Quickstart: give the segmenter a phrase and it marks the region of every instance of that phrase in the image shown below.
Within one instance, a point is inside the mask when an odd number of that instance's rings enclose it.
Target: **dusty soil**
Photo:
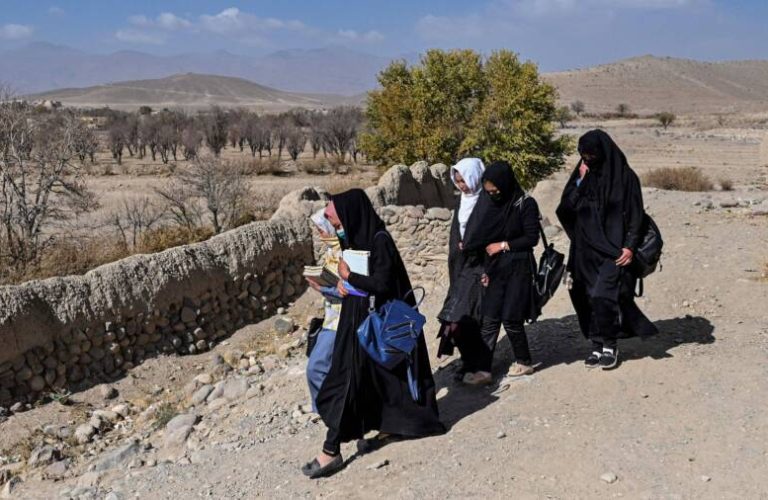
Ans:
[[[497,383],[487,388],[468,388],[452,382],[456,359],[433,360],[441,417],[450,429],[445,436],[393,444],[369,455],[357,456],[353,442],[343,448],[348,467],[332,478],[312,482],[303,477],[298,468],[318,451],[324,435],[323,423],[292,415],[308,401],[301,348],[257,377],[264,390],[260,396],[240,399],[214,409],[200,408],[202,419],[189,439],[187,457],[174,462],[115,469],[95,476],[86,474],[91,458],[80,458],[60,482],[44,481],[31,472],[13,493],[23,498],[51,498],[85,484],[101,497],[111,490],[119,498],[294,498],[508,498],[768,498],[768,416],[764,410],[768,384],[768,284],[760,275],[768,256],[768,217],[746,206],[723,208],[737,200],[768,200],[767,169],[756,160],[762,131],[673,129],[658,136],[654,128],[611,123],[606,126],[626,152],[631,164],[640,172],[659,166],[699,166],[714,179],[726,175],[736,183],[733,192],[691,193],[645,190],[645,205],[662,229],[666,244],[662,270],[646,280],[646,295],[638,302],[659,327],[660,335],[648,340],[630,339],[620,342],[622,365],[615,371],[586,371],[582,363],[589,347],[580,334],[565,290],[561,288],[538,323],[527,327],[538,369],[534,375],[500,386],[512,358],[507,340],[501,339],[494,368]],[[235,349],[248,349],[272,335],[272,320],[244,328],[210,354],[150,360],[114,384],[123,400],[183,400],[183,386],[199,373],[208,372],[213,355]],[[76,410],[53,403],[12,417],[2,425],[1,441],[8,446],[29,431],[53,420],[77,421]],[[554,206],[566,173],[562,171],[536,191],[545,216],[555,221]],[[311,292],[287,312],[301,324],[317,304]],[[96,408],[106,405],[96,387],[73,398]],[[424,311],[433,319],[443,299],[441,290],[429,296]],[[426,334],[434,353],[435,321],[430,321]],[[606,472],[618,478],[611,484],[600,479]],[[554,243],[565,250],[567,243],[561,234]],[[157,447],[157,436],[148,438]]]

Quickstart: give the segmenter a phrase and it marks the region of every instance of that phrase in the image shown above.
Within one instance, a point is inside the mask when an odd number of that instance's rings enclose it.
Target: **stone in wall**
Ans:
[[[375,207],[394,205],[422,205],[426,207],[452,207],[455,199],[453,192],[454,188],[449,176],[449,168],[441,163],[430,166],[425,162],[418,162],[409,167],[402,165],[396,165],[390,168],[381,178],[376,186],[365,190]]]

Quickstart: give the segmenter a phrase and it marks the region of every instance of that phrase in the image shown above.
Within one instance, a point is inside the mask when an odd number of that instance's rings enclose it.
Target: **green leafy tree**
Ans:
[[[366,114],[368,124],[366,133],[361,136],[361,148],[369,159],[383,164],[396,162],[411,163],[418,160],[452,163],[462,156],[475,155],[490,161],[508,160],[525,186],[529,186],[559,168],[571,146],[568,137],[555,137],[556,105],[556,91],[552,86],[541,81],[536,66],[530,62],[522,63],[512,51],[497,51],[485,60],[472,50],[443,51],[431,49],[423,56],[420,65],[409,67],[402,61],[395,61],[378,75],[381,89],[369,93]]]

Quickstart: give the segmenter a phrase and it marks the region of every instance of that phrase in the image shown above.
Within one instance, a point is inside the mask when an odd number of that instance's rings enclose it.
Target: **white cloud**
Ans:
[[[163,12],[154,19],[151,19],[143,15],[135,15],[128,18],[129,23],[142,28],[156,28],[168,30],[175,30],[193,27],[193,23],[186,19],[169,12]]]
[[[33,27],[27,25],[13,24],[11,23],[0,26],[0,38],[8,40],[16,40],[25,38],[30,37],[34,30]]]
[[[204,29],[211,32],[219,34],[238,34],[246,32],[259,32],[279,30],[302,30],[306,28],[304,24],[297,20],[284,20],[273,18],[262,18],[252,14],[242,11],[234,7],[225,9],[216,15],[200,15],[200,26]]]
[[[123,42],[135,44],[160,45],[165,44],[165,39],[163,36],[138,30],[128,29],[121,30],[118,30],[115,34],[115,38]]]
[[[377,42],[383,40],[385,37],[379,32],[375,30],[371,30],[364,33],[360,33],[355,30],[342,30],[337,31],[338,36],[345,39],[354,41],[373,42]]]
[[[65,10],[58,6],[51,6],[47,11],[49,15],[58,16],[65,14]]]

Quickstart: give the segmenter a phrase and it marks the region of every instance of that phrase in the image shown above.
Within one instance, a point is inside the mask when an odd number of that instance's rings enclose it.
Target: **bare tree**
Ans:
[[[344,162],[346,154],[350,149],[351,144],[356,137],[359,129],[363,121],[362,111],[357,108],[351,107],[338,107],[330,110],[323,120],[324,124],[323,130],[325,139],[324,144],[331,153],[335,154],[340,162]]]
[[[25,103],[13,100],[11,95],[5,94],[0,97],[0,225],[0,258],[17,271],[23,271],[37,262],[42,252],[52,241],[53,235],[46,230],[52,220],[70,218],[75,209],[85,211],[93,208],[94,200],[81,180],[81,167],[71,161],[76,149],[75,145],[77,133],[74,120],[59,120],[55,113],[46,117],[35,116],[32,107]]]
[[[204,138],[204,135],[198,124],[195,120],[189,120],[182,132],[182,141],[183,153],[186,160],[191,160],[197,157],[199,149]]]
[[[155,203],[148,197],[142,197],[142,198],[129,200],[123,199],[121,208],[110,215],[111,221],[120,235],[126,247],[136,248],[141,238],[145,232],[151,229],[161,221],[165,214],[165,209]]]
[[[208,114],[203,117],[203,127],[206,143],[217,158],[226,145],[228,136],[228,117],[225,111],[218,107],[214,106],[210,110]]]
[[[283,149],[285,148],[288,137],[288,121],[285,115],[279,115],[272,120],[271,134],[278,151],[277,162],[279,167]]]
[[[72,149],[79,159],[81,163],[84,163],[87,157],[93,164],[95,154],[98,148],[98,141],[94,132],[79,116],[71,115],[66,118],[69,122],[67,126],[72,132]]]
[[[207,219],[216,234],[224,230],[236,226],[238,222],[246,213],[248,200],[252,197],[244,173],[235,165],[210,156],[200,156],[185,169],[177,170],[174,178],[166,188],[157,190],[158,194],[166,201],[169,214],[176,223],[190,229],[203,225],[205,218],[203,214],[207,214]]]
[[[301,129],[296,126],[290,126],[286,128],[286,147],[290,157],[294,161],[296,161],[298,157],[303,151],[307,141],[307,137]]]
[[[122,165],[122,155],[127,142],[126,137],[126,122],[123,120],[114,120],[110,125],[108,131],[108,142],[110,151],[114,159],[117,161],[118,165]]]
[[[571,103],[570,106],[571,111],[572,111],[578,116],[580,116],[585,110],[585,106],[584,102],[580,100],[576,100]]]

